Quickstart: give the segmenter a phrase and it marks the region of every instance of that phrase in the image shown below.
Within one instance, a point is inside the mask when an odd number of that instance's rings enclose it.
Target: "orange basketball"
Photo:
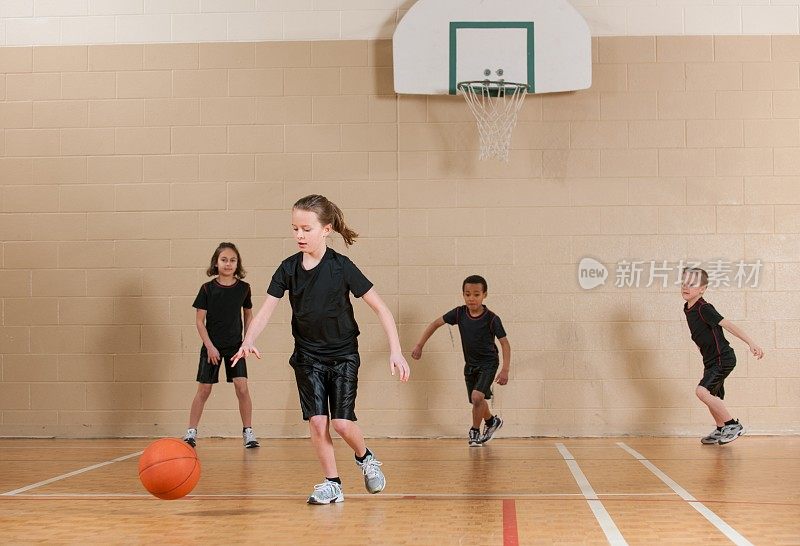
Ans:
[[[151,443],[144,451],[139,460],[139,477],[142,484],[148,492],[161,499],[171,500],[183,497],[192,491],[200,478],[201,466],[194,449],[181,440],[170,438],[164,438]]]

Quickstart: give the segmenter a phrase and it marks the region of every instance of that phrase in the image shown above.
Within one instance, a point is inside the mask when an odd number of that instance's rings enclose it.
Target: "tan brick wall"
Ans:
[[[800,39],[796,36],[594,38],[594,88],[582,92],[528,97],[514,134],[510,164],[478,162],[475,124],[461,98],[394,95],[389,41],[367,41],[29,47],[0,49],[0,312],[0,435],[112,436],[180,434],[187,421],[199,345],[191,304],[211,253],[221,239],[239,244],[258,306],[275,265],[292,251],[288,209],[299,196],[319,191],[337,202],[362,238],[348,252],[374,282],[397,318],[404,348],[408,352],[427,323],[460,302],[460,282],[466,274],[482,273],[490,282],[488,305],[503,318],[513,350],[511,381],[498,389],[494,406],[505,418],[507,435],[694,434],[709,428],[709,415],[692,394],[702,368],[682,317],[680,296],[673,287],[614,288],[613,265],[622,260],[764,260],[758,288],[709,290],[708,299],[758,340],[768,352],[763,362],[750,359],[742,342],[733,341],[740,362],[727,388],[730,407],[754,432],[800,432],[800,137]],[[372,312],[357,302],[363,362],[358,410],[367,435],[461,436],[469,422],[458,333],[440,330],[431,339],[407,386],[387,375],[385,338]],[[258,343],[266,358],[250,363],[255,426],[261,436],[304,436],[293,378],[286,362],[292,345],[288,304],[284,301]],[[201,423],[201,434],[236,435],[240,423],[232,388],[223,383],[214,388]],[[607,285],[588,292],[577,285],[578,261],[593,255],[612,269]]]

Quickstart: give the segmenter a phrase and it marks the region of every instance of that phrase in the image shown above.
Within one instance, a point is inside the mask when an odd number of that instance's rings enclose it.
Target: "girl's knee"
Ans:
[[[328,417],[323,415],[319,415],[315,416],[311,416],[309,419],[309,426],[312,434],[321,435],[327,433],[328,423]]]
[[[249,391],[248,384],[246,380],[234,380],[234,385],[236,393],[239,398],[249,396]]]
[[[348,420],[344,419],[333,419],[331,422],[334,429],[340,436],[346,435],[346,434],[352,426],[352,422]]]
[[[199,382],[197,392],[197,396],[204,400],[206,400],[210,396],[212,389],[212,384],[200,383]]]

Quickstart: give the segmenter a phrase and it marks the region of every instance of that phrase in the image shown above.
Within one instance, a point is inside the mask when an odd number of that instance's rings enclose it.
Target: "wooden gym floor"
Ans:
[[[388,487],[380,495],[368,495],[349,451],[340,439],[335,441],[346,501],[338,505],[308,506],[304,499],[322,476],[308,440],[262,440],[264,448],[244,451],[239,440],[200,438],[197,451],[203,467],[200,482],[191,495],[178,501],[162,501],[148,495],[138,483],[137,457],[150,440],[0,440],[0,543],[217,543],[386,545],[642,544],[698,543],[800,544],[800,437],[744,437],[727,446],[702,446],[696,438],[496,439],[482,448],[469,448],[464,440],[373,440],[368,443],[384,465]]]

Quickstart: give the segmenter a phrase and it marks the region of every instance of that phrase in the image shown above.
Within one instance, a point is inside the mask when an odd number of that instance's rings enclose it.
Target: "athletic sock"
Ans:
[[[355,458],[358,463],[362,463],[366,460],[367,456],[372,455],[372,453],[367,447],[365,453],[362,457],[355,456]]]
[[[489,418],[484,420],[487,427],[491,426],[494,422],[495,416],[493,415]]]
[[[338,477],[330,478],[326,477],[326,481],[333,482],[339,484],[340,486],[342,482],[341,481],[340,477],[336,476]]]
[[[730,420],[725,422],[724,425],[727,426],[735,424],[738,424],[738,422],[736,419],[732,419]]]
[[[480,432],[480,429],[476,427],[472,426],[470,430],[474,430]]]

